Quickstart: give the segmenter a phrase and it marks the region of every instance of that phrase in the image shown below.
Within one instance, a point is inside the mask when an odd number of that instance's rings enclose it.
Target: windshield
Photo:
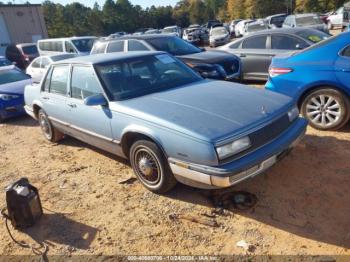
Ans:
[[[161,51],[167,52],[175,56],[186,55],[197,53],[201,53],[201,50],[193,45],[177,37],[158,37],[160,38],[148,39],[146,40],[149,44],[153,46],[156,50]]]
[[[264,30],[268,28],[269,27],[265,24],[259,24],[249,25],[248,23],[247,30],[249,32],[251,32]]]
[[[0,58],[0,67],[3,66],[8,66],[12,65],[12,62],[8,60],[5,58]]]
[[[201,80],[202,78],[181,62],[166,54],[157,55],[143,56],[139,58],[134,58],[123,61],[108,62],[108,63],[94,66],[108,95],[112,101],[128,99],[166,90]]]
[[[36,45],[33,45],[29,46],[23,46],[22,49],[23,53],[27,55],[37,54],[38,52]]]
[[[227,30],[223,28],[219,28],[217,29],[212,29],[211,34],[212,35],[214,36],[223,35],[227,34]]]
[[[79,52],[90,52],[94,43],[95,39],[96,38],[85,38],[87,39],[72,40],[72,42],[76,48],[77,48]]]
[[[317,25],[322,24],[322,22],[319,17],[315,15],[312,15],[310,16],[296,17],[296,21],[297,25],[303,26],[304,25]]]
[[[10,70],[6,70],[0,71],[0,85],[6,84],[19,81],[30,79],[30,77],[22,72],[18,70],[14,69]]]
[[[331,36],[323,32],[316,30],[305,30],[301,31],[295,32],[295,34],[314,43],[317,43],[327,39],[331,37]]]

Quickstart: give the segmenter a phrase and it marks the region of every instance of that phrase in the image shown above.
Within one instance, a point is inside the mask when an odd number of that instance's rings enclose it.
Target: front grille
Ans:
[[[239,61],[237,60],[230,60],[232,61],[227,61],[222,63],[221,66],[223,66],[224,69],[227,75],[229,76],[238,72],[239,70]]]
[[[288,114],[286,114],[264,127],[253,132],[253,133],[249,134],[249,137],[251,141],[251,147],[244,151],[227,159],[220,161],[220,164],[223,164],[231,162],[240,158],[250,152],[254,151],[259,148],[266,144],[267,144],[279,136],[289,127],[291,123],[289,120]]]

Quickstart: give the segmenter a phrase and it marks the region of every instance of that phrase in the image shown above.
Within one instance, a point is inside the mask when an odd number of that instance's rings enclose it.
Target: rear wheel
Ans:
[[[133,169],[136,175],[142,184],[149,190],[156,193],[164,193],[171,190],[175,186],[177,182],[174,176],[171,171],[167,161],[163,154],[159,148],[156,144],[150,141],[144,140],[139,140],[133,144],[130,150],[130,161]]]
[[[45,110],[40,109],[38,113],[38,118],[41,129],[43,134],[45,138],[51,142],[53,142],[55,143],[63,139],[64,138],[64,134],[58,130],[53,126],[48,118],[48,117],[44,111]]]
[[[348,122],[350,114],[349,113],[349,102],[347,97],[340,92],[334,89],[326,88],[322,88],[314,91],[309,94],[305,98],[302,103],[301,110],[304,117],[309,120],[309,124],[313,127],[320,130],[337,130],[344,126]]]

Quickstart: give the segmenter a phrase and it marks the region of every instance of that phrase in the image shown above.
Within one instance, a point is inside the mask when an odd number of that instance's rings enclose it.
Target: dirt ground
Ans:
[[[185,220],[170,220],[169,214],[184,214],[203,217],[214,209],[211,199],[212,192],[179,185],[168,195],[157,195],[145,190],[137,180],[127,185],[118,183],[133,176],[131,168],[124,161],[87,145],[72,138],[67,138],[60,144],[50,144],[44,138],[36,122],[28,117],[22,117],[0,124],[0,187],[3,188],[11,182],[25,176],[39,189],[45,214],[40,223],[22,233],[13,231],[16,238],[27,242],[44,241],[49,245],[49,255],[60,254],[68,255],[83,254],[124,255],[128,254],[151,255],[183,255],[238,254],[331,255],[350,254],[350,229],[349,225],[350,209],[350,127],[338,132],[319,132],[309,128],[303,142],[294,151],[265,174],[245,182],[228,190],[233,191],[245,190],[254,194],[258,197],[258,204],[250,211],[229,211],[215,218],[220,226],[215,228]],[[30,250],[18,247],[10,239],[3,224],[0,224],[0,255],[30,254]],[[245,240],[252,248],[248,251],[235,245],[239,240]],[[0,207],[5,204],[4,194],[0,198]]]

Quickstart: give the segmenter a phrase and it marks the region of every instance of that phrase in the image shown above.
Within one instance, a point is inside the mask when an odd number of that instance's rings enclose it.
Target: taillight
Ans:
[[[270,77],[275,77],[281,75],[287,74],[293,72],[293,69],[289,68],[273,68],[273,67],[269,69],[269,73]]]

